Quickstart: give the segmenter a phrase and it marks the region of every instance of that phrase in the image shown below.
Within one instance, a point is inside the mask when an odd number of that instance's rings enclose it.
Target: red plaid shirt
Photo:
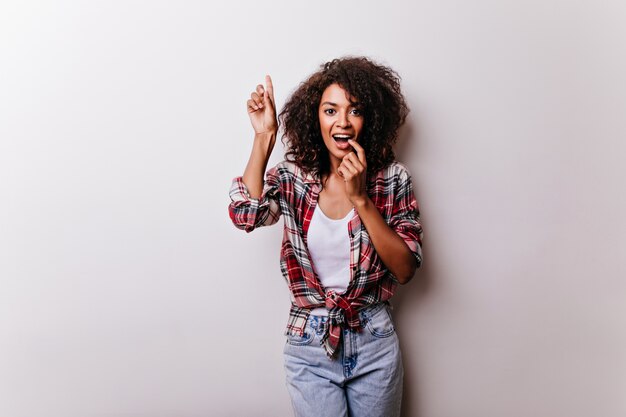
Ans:
[[[397,285],[397,280],[380,259],[356,210],[348,225],[350,240],[350,283],[344,294],[324,290],[314,271],[307,247],[307,233],[321,188],[320,178],[304,172],[292,162],[283,161],[267,171],[263,192],[259,199],[251,198],[241,176],[233,179],[230,194],[229,214],[235,226],[249,232],[260,226],[273,225],[283,214],[284,228],[280,261],[281,270],[290,290],[292,304],[285,334],[303,335],[307,319],[312,308],[326,306],[329,311],[329,324],[321,340],[330,358],[336,353],[341,342],[342,328],[347,327],[359,330],[361,326],[358,311],[367,306],[390,299]],[[405,166],[396,161],[368,178],[367,183],[368,195],[387,223],[405,242],[415,257],[419,268],[422,262],[421,247],[423,233],[419,218],[419,208],[414,196],[411,177]]]

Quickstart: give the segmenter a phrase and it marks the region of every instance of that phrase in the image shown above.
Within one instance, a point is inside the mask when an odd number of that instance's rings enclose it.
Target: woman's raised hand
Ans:
[[[256,134],[267,133],[276,133],[278,127],[274,99],[273,84],[270,76],[266,74],[265,81],[266,84],[265,89],[262,84],[257,85],[256,90],[251,95],[251,99],[247,100],[247,109],[254,130]]]
[[[272,80],[268,74],[265,78],[266,88],[259,84],[247,102],[247,109],[255,134],[252,151],[243,175],[242,180],[248,189],[250,197],[255,198],[261,198],[264,186],[264,175],[268,161],[275,143],[278,126],[276,115]]]

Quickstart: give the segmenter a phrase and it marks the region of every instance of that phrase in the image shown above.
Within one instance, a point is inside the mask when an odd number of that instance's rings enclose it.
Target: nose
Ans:
[[[338,118],[337,123],[338,127],[348,127],[350,126],[350,122],[346,112],[339,112],[338,114]]]

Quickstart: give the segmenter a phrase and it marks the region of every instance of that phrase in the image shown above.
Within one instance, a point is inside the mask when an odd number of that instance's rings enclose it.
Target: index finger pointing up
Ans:
[[[348,142],[356,151],[359,161],[364,165],[362,166],[366,166],[366,159],[364,150],[360,144],[359,144],[355,141],[351,139]]]
[[[266,75],[265,78],[266,85],[266,89],[270,98],[273,103],[274,100],[274,93],[272,80],[270,76],[271,75]]]

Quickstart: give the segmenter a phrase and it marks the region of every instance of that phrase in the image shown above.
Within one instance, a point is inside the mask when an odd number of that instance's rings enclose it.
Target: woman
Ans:
[[[279,116],[287,146],[286,160],[265,172],[268,159],[275,143],[278,126],[271,78],[267,75],[265,87],[259,84],[246,104],[255,134],[252,152],[243,176],[234,179],[230,191],[229,215],[236,226],[249,232],[257,227],[275,224],[282,214],[285,223],[281,254],[281,269],[290,289],[292,304],[286,332],[287,340],[284,351],[288,390],[297,416],[397,416],[400,412],[403,370],[398,341],[390,315],[389,300],[398,284],[408,283],[421,263],[422,230],[409,172],[403,165],[395,161],[392,146],[408,112],[397,73],[364,57],[344,57],[325,64],[294,91]]]

